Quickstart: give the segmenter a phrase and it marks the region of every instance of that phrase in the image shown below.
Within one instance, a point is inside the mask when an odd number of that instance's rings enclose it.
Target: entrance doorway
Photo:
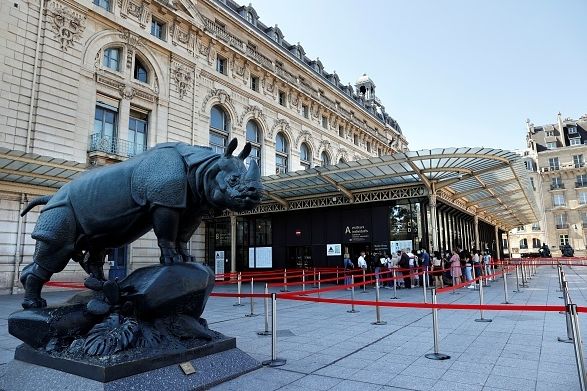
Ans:
[[[287,268],[310,268],[314,267],[312,260],[312,252],[310,246],[297,246],[288,248],[288,253]]]
[[[347,248],[350,255],[351,260],[355,266],[356,267],[357,267],[357,263],[358,257],[359,257],[361,252],[365,252],[366,253],[370,252],[371,247],[371,243],[346,243],[348,244],[343,244],[343,253],[345,253]]]

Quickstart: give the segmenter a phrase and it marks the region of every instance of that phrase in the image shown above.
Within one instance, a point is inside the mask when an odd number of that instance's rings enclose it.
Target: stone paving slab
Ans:
[[[263,368],[218,386],[213,390],[456,390],[578,390],[579,386],[572,344],[557,343],[557,337],[566,335],[565,316],[557,313],[494,311],[485,312],[484,317],[494,320],[490,323],[477,323],[478,312],[460,310],[439,312],[440,351],[450,355],[451,359],[444,361],[427,360],[423,355],[433,351],[432,318],[429,310],[382,307],[380,317],[388,323],[383,326],[372,325],[376,315],[373,307],[357,306],[358,313],[347,313],[351,306],[333,304],[278,300],[278,328],[285,335],[278,338],[278,357],[287,359],[287,364],[278,368]],[[264,327],[264,317],[245,317],[250,311],[248,298],[242,301],[245,306],[234,307],[236,299],[211,297],[203,315],[213,329],[237,338],[237,347],[261,361],[270,358],[271,337],[257,335]],[[509,301],[516,304],[563,305],[555,269],[545,265],[529,282],[529,287],[516,294],[515,276],[508,276]],[[587,267],[565,267],[572,300],[579,305],[587,305]],[[453,294],[448,292],[438,296],[438,303],[479,303],[478,291],[462,289]],[[0,326],[0,367],[12,358],[13,347],[19,343],[7,333],[6,327]],[[503,282],[500,278],[484,290],[486,303],[497,304],[504,302]],[[21,298],[17,296],[0,296],[0,325],[6,320],[10,312],[18,309]],[[422,288],[398,291],[399,301],[423,302]],[[71,296],[72,292],[50,292],[45,294],[50,303],[58,303]],[[350,298],[350,292],[342,290],[325,293],[321,297]],[[374,300],[374,289],[369,288],[365,294],[356,293],[358,300]],[[254,311],[263,315],[263,299],[254,299]],[[587,316],[580,315],[582,335],[587,335]],[[393,292],[385,289],[380,291],[382,300],[390,300]],[[236,286],[218,286],[218,291],[235,292]],[[265,285],[260,283],[254,287],[260,293]]]

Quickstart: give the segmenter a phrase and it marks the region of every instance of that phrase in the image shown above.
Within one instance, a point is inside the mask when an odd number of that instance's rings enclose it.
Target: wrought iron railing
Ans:
[[[89,136],[88,152],[103,152],[114,155],[125,157],[130,157],[142,153],[147,149],[145,145],[140,144],[96,133]]]
[[[249,45],[247,45],[246,48],[246,55],[253,59],[266,68],[270,70],[273,70],[273,64],[271,60],[257,51],[257,50]]]

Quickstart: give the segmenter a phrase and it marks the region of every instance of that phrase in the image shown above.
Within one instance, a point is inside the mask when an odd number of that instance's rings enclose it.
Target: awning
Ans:
[[[434,194],[444,202],[481,218],[506,230],[537,221],[538,210],[531,187],[530,181],[521,158],[518,154],[506,150],[483,148],[447,148],[404,152],[392,155],[341,163],[333,166],[321,167],[264,177],[263,181],[266,191],[264,202],[254,213],[259,213],[292,209],[292,205],[304,207],[330,206],[339,203],[370,202]],[[385,191],[393,191],[402,193],[394,198],[393,194],[384,199],[380,197],[370,200],[365,194],[386,194]],[[311,202],[311,199],[333,197],[332,201]],[[345,200],[334,201],[341,197]]]

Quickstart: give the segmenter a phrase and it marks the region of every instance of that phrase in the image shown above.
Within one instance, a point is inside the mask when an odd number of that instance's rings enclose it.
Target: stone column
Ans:
[[[230,272],[235,274],[236,270],[236,260],[237,242],[236,244],[237,236],[237,219],[235,214],[231,212],[230,219],[230,226],[231,248],[231,263]]]
[[[494,227],[495,231],[496,250],[496,259],[499,259],[500,255],[500,251],[501,243],[499,236],[499,230],[497,226]]]
[[[433,251],[438,251],[439,249],[438,221],[437,220],[437,202],[436,195],[432,193],[433,194],[429,194],[429,201],[430,217],[428,220],[428,230],[430,241],[430,248],[428,251],[432,250]]]
[[[479,222],[478,217],[476,214],[474,217],[474,230],[475,248],[478,250],[480,250],[480,246],[479,227]]]

